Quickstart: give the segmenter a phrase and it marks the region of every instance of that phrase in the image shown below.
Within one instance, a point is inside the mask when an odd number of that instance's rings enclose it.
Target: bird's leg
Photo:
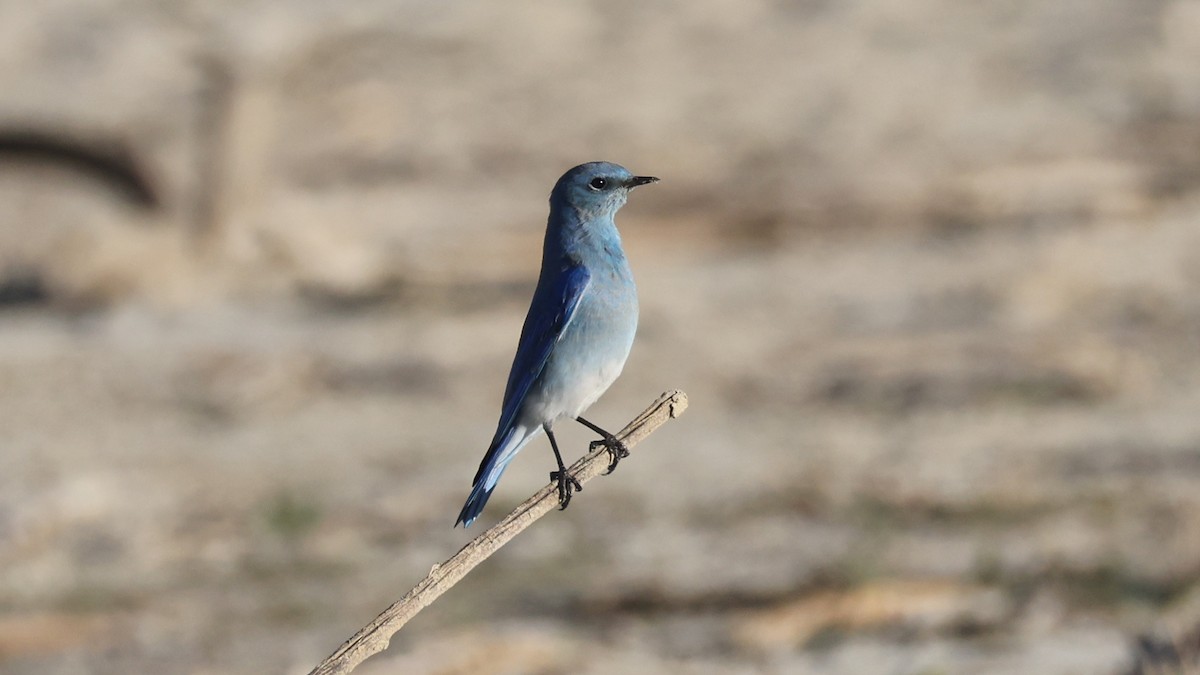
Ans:
[[[621,459],[629,456],[629,452],[624,443],[619,440],[612,434],[596,425],[581,417],[576,417],[577,421],[602,436],[601,440],[594,441],[589,445],[589,449],[593,450],[600,445],[603,445],[608,451],[610,458],[610,462],[604,475],[612,473],[615,469]]]
[[[549,426],[544,425],[544,429],[548,437],[558,465],[558,471],[550,472],[550,480],[557,482],[560,510],[566,509],[574,491],[582,491],[582,486],[576,478],[567,472],[565,465],[563,461],[554,435]]]

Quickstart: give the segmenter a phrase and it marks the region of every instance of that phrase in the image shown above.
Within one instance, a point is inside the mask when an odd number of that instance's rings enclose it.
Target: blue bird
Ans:
[[[566,470],[552,428],[559,419],[573,418],[601,436],[610,456],[609,472],[629,451],[610,433],[581,417],[582,413],[604,393],[620,374],[631,348],[637,326],[638,304],[635,284],[613,219],[633,188],[658,181],[658,177],[635,176],[619,165],[594,161],[570,169],[557,182],[550,196],[550,209],[539,279],[527,314],[507,384],[497,430],[474,479],[473,487],[456,521],[467,527],[480,515],[505,468],[530,440],[545,431],[559,467],[549,475],[557,484],[560,509],[566,508],[573,492],[583,488]]]

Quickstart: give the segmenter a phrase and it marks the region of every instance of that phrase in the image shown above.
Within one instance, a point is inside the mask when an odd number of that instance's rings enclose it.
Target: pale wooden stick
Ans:
[[[337,650],[311,671],[309,675],[329,675],[349,673],[368,657],[387,648],[392,636],[414,616],[459,581],[477,565],[534,522],[558,506],[557,487],[552,482],[521,504],[497,524],[482,533],[444,563],[434,566],[428,575],[400,600],[390,606],[370,623],[341,645]],[[629,448],[635,446],[668,420],[680,416],[689,404],[685,392],[675,390],[664,394],[615,436]],[[568,471],[582,484],[603,473],[608,467],[608,452],[601,445],[572,465]]]

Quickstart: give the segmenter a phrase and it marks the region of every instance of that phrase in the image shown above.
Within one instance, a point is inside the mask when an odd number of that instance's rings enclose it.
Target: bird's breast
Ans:
[[[631,282],[609,280],[605,275],[593,275],[592,282],[582,298],[570,323],[554,347],[540,378],[536,393],[531,391],[530,410],[543,419],[553,420],[562,417],[577,417],[601,396],[619,375],[629,354],[637,327],[638,309],[636,292]]]

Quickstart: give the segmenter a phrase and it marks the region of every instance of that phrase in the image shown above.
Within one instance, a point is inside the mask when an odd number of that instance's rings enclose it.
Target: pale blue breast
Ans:
[[[555,347],[525,406],[525,418],[533,420],[553,420],[564,417],[577,418],[607,390],[619,375],[629,354],[637,327],[638,311],[636,289],[624,255],[606,256],[589,267],[593,276],[574,317]]]

